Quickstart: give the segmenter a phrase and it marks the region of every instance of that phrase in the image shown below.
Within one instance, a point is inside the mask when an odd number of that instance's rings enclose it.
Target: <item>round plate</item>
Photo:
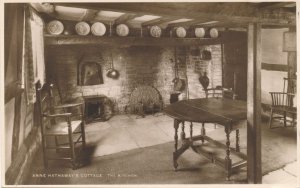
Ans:
[[[93,35],[98,36],[103,36],[106,32],[106,27],[103,23],[99,22],[95,22],[91,27],[91,31]]]
[[[218,36],[218,30],[216,28],[212,28],[211,30],[210,28],[210,37],[213,38],[217,38]]]
[[[48,33],[53,35],[57,35],[61,34],[64,30],[64,26],[63,26],[62,22],[61,22],[57,20],[54,20],[48,23],[46,28]]]
[[[161,28],[158,26],[152,26],[150,29],[150,35],[153,37],[157,37],[157,38],[161,36],[162,32]]]
[[[203,38],[205,35],[205,29],[203,28],[195,28],[195,36],[199,38]]]
[[[88,35],[90,31],[90,27],[88,23],[84,22],[78,22],[75,26],[75,30],[78,35]]]
[[[116,31],[117,35],[122,36],[127,36],[129,33],[129,29],[127,25],[123,24],[119,24],[116,28]]]
[[[184,38],[186,36],[186,32],[185,28],[181,27],[179,27],[176,29],[176,33],[177,37]]]

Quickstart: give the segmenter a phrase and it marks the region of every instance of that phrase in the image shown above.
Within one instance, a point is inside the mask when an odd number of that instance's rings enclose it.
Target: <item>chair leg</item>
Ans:
[[[283,116],[284,120],[284,127],[286,127],[286,113],[285,111]]]
[[[69,133],[69,142],[71,154],[71,161],[73,170],[77,169],[76,168],[76,158],[74,145],[73,138],[73,134],[71,133]]]
[[[295,114],[293,114],[292,117],[292,126],[295,126]]]
[[[86,144],[85,131],[85,123],[83,122],[81,123],[81,127],[82,141],[82,147],[85,148]]]
[[[42,143],[43,157],[44,167],[47,168],[48,168],[48,161],[46,155],[46,141],[43,135],[42,136]]]
[[[59,136],[55,136],[55,146],[58,147],[58,145],[59,147],[58,137]],[[56,151],[57,154],[59,151],[59,149],[57,148]]]
[[[202,123],[201,134],[202,138],[201,139],[203,145],[204,142],[204,137],[206,134],[205,125],[206,124]]]
[[[270,113],[272,114],[270,114],[269,125],[270,130],[272,128],[273,114],[273,110],[272,108]]]

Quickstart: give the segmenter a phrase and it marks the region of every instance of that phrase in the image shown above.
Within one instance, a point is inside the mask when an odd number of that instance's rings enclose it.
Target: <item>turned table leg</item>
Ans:
[[[181,139],[183,142],[186,136],[185,133],[185,123],[183,120],[182,125],[181,138]]]
[[[226,150],[225,165],[227,172],[227,180],[230,180],[231,172],[232,161],[230,157],[230,134],[231,130],[227,127],[225,127],[226,139]]]
[[[175,119],[174,120],[174,125],[175,133],[174,138],[175,144],[174,142],[175,151],[173,153],[173,164],[176,171],[178,166],[176,154],[176,153],[178,149],[178,135],[179,121]]]
[[[192,141],[193,133],[193,124],[194,123],[190,122],[190,137]]]
[[[201,133],[202,138],[201,139],[203,145],[204,142],[204,137],[206,134],[206,132],[205,127],[203,122],[202,124]]]
[[[240,143],[239,135],[240,137],[239,133],[239,129],[237,129],[236,132],[236,152],[240,152],[240,148],[239,141]]]

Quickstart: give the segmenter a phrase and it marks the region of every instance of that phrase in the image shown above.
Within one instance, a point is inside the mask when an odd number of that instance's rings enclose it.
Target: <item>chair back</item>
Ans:
[[[218,86],[214,88],[209,88],[205,90],[206,99],[207,98],[211,98],[209,97],[216,98],[222,98],[223,96],[223,89],[222,87],[218,87]]]
[[[224,88],[221,86],[217,86],[214,88],[209,88],[205,90],[206,98],[212,97],[215,98],[222,98],[235,99],[236,97],[233,90],[232,89]]]
[[[36,94],[38,106],[38,110],[40,123],[43,133],[46,127],[50,127],[52,122],[47,118],[45,118],[45,115],[50,114],[52,114],[54,110],[53,107],[53,102],[54,102],[52,90],[51,89],[52,85],[45,84],[42,86],[39,81],[36,84]]]
[[[277,92],[270,92],[272,101],[272,106],[289,107],[293,107],[294,100],[295,94],[291,93]]]

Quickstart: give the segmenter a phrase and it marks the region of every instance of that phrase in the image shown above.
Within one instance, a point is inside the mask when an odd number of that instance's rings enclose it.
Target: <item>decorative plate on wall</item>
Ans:
[[[195,28],[195,36],[199,38],[203,38],[205,35],[205,29],[203,28]]]
[[[91,27],[91,31],[93,35],[98,36],[103,36],[106,32],[106,27],[103,23],[99,22],[95,22]]]
[[[150,35],[153,37],[157,37],[157,38],[161,36],[162,32],[161,28],[158,26],[152,26],[150,29]]]
[[[127,25],[123,24],[119,24],[116,28],[116,31],[117,35],[122,36],[127,36],[129,33],[129,29]]]
[[[84,22],[78,22],[75,26],[75,30],[78,35],[88,35],[90,31],[90,27],[88,23]]]
[[[177,29],[176,27],[176,33],[177,37],[184,38],[186,35],[186,29],[182,27],[178,27]]]
[[[210,37],[213,38],[217,38],[218,36],[218,30],[216,28],[212,28],[211,30],[210,28],[209,34],[210,32]]]
[[[61,22],[57,20],[52,20],[54,21],[49,22],[46,27],[48,33],[53,35],[57,35],[61,34],[64,30],[64,26],[63,26],[62,22]]]

